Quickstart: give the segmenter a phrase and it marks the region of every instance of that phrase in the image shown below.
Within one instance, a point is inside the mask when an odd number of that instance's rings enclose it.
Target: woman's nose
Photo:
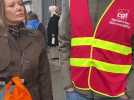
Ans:
[[[16,11],[20,11],[22,7],[20,6],[22,5],[16,4]]]

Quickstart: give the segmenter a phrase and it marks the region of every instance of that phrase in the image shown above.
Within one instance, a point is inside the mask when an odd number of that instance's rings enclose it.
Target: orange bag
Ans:
[[[12,78],[10,82],[6,84],[5,89],[6,87],[4,98],[4,100],[32,100],[32,98],[29,92],[25,86],[24,87],[23,83],[19,77],[16,76]],[[15,84],[13,89],[11,92],[10,89],[12,85],[13,82]]]

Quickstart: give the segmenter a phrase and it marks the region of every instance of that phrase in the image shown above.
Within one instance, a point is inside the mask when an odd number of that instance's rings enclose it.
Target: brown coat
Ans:
[[[0,32],[0,78],[9,78],[13,75],[18,74],[24,79],[25,83],[25,84],[31,93],[33,98],[33,100],[52,100],[51,82],[49,66],[44,43],[43,38],[43,36],[38,32],[30,33],[32,32],[24,30],[20,32],[21,34],[20,38],[17,40],[13,39],[15,38],[9,34]]]

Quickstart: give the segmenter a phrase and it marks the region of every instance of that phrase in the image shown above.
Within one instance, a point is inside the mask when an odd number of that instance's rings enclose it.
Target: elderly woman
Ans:
[[[11,77],[15,75],[19,75],[23,80],[24,78],[24,84],[27,88],[32,96],[32,100],[52,100],[51,83],[48,60],[46,55],[46,51],[44,45],[44,40],[42,34],[40,34],[37,30],[36,32],[29,30],[25,29],[23,23],[26,19],[25,15],[26,15],[24,6],[22,0],[0,0],[0,77],[1,81],[5,81],[10,80]],[[2,92],[1,90],[0,93]]]
[[[48,40],[48,45],[49,47],[53,47],[58,46],[59,42],[58,44],[58,25],[59,19],[60,17],[58,13],[59,13],[58,10],[59,8],[57,6],[53,5],[51,6],[49,6],[49,11],[51,15],[51,16],[48,23],[47,32],[47,34],[48,38],[47,36]]]

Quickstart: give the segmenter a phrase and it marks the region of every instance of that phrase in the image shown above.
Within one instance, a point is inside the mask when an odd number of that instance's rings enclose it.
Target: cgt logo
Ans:
[[[117,15],[117,19],[124,20],[126,21],[128,18],[128,16],[129,10],[125,9],[119,9]]]

